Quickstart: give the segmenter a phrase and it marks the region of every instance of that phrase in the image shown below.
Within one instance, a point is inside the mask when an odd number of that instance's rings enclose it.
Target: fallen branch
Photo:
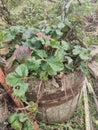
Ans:
[[[87,86],[86,81],[87,80],[85,80],[83,88],[83,91],[84,103],[85,117],[85,123],[86,127],[85,125],[86,129],[87,130],[93,130],[92,125],[92,123],[90,117],[89,107],[88,100],[87,91],[86,84]]]
[[[4,88],[14,102],[15,104],[18,108],[22,108],[23,107],[23,103],[16,98],[15,99],[12,95],[12,89],[6,84],[5,80],[5,76],[1,68],[0,69],[0,83]],[[20,111],[23,112],[27,117],[30,122],[34,127],[34,130],[39,130],[38,126],[36,122],[35,120],[34,122],[34,120],[29,117],[31,116],[28,116],[27,112],[23,110]]]

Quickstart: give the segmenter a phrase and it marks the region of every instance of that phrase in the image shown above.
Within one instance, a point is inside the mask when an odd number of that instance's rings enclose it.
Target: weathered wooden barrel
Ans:
[[[85,77],[83,73],[79,72],[75,72],[65,75],[62,81],[63,85],[63,89],[61,88],[55,88],[49,80],[46,85],[43,87],[41,87],[45,89],[42,89],[39,98],[40,96],[38,107],[38,111],[37,116],[36,116],[39,121],[47,122],[47,123],[64,122],[68,120],[73,114],[77,105],[78,100],[80,95],[81,90],[83,86],[83,82]],[[35,81],[31,81],[30,89],[29,89],[30,91],[26,94],[28,98],[29,102],[31,100],[36,101],[37,99],[38,94],[36,90],[37,87],[38,89],[38,84],[40,84],[40,81],[36,80]],[[33,87],[33,91],[32,89]]]

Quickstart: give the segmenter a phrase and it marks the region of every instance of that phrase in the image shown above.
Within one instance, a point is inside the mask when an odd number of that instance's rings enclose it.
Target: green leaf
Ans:
[[[32,71],[32,70],[37,71],[40,66],[41,62],[41,59],[35,59],[35,57],[28,59],[26,63],[26,64],[28,68],[28,69]]]
[[[63,50],[68,50],[69,48],[69,46],[67,42],[65,41],[61,41],[61,45]]]
[[[13,113],[9,115],[11,116],[8,117],[8,121],[10,124],[14,122],[17,118],[17,113]]]
[[[18,33],[23,33],[25,31],[25,27],[21,26],[11,26],[9,29],[12,34],[15,35],[20,34]]]
[[[13,40],[14,38],[15,40],[16,35],[24,32],[25,28],[22,26],[11,26],[10,28],[5,30],[4,33],[4,42],[8,42]]]
[[[22,64],[18,66],[15,71],[18,75],[22,77],[26,77],[28,74],[28,69],[26,65]]]
[[[91,55],[90,56],[90,51],[87,50],[87,49],[77,45],[77,46],[74,47],[73,51],[73,55],[79,55],[79,57],[83,60],[88,60],[89,59]]]
[[[4,42],[8,42],[13,40],[15,38],[14,34],[13,36],[10,32],[5,32],[4,37]]]
[[[27,109],[28,111],[33,113],[37,111],[37,104],[32,101],[30,101]]]
[[[34,128],[29,121],[26,121],[25,125],[24,123],[24,130],[34,130]]]
[[[37,53],[38,56],[44,58],[48,57],[47,56],[46,52],[44,51],[46,50],[38,50]]]
[[[39,29],[33,28],[28,28],[23,34],[22,38],[23,40],[27,40],[31,38],[33,36],[33,32],[35,34],[36,33],[40,30]]]
[[[52,31],[52,28],[49,26],[47,26],[45,30],[46,35],[47,34],[51,31]]]
[[[56,33],[58,36],[62,36],[64,34],[58,29],[56,29]]]
[[[28,86],[30,84],[26,83],[22,82],[23,83],[17,83],[17,87],[16,85],[13,90],[14,90],[13,93],[14,96],[22,97],[25,96],[26,90],[27,92]]]
[[[73,55],[79,55],[82,51],[82,47],[77,45],[76,45],[73,50],[72,53],[73,51]]]
[[[58,48],[60,49],[57,49],[56,53],[55,51],[55,56],[58,57],[62,62],[64,58],[64,49]]]
[[[79,55],[81,59],[86,61],[87,60],[91,57],[89,56],[91,56],[89,51],[84,48],[83,48],[80,55]]]
[[[56,73],[62,71],[64,68],[62,61],[59,60],[58,57],[52,56],[54,57],[49,57],[51,58],[47,59],[47,62],[50,67],[50,69],[48,71],[51,75],[52,70],[55,74]],[[51,72],[49,72],[49,71],[50,71]]]
[[[45,72],[49,75],[54,76],[52,75],[56,75],[56,71],[53,71],[53,70],[48,63],[47,64],[46,62],[42,64],[41,67],[41,68],[44,72],[45,74]],[[42,76],[44,74],[39,75]],[[41,73],[42,73],[42,72],[41,71]],[[42,77],[41,76],[41,78],[42,78]]]
[[[47,71],[41,71],[40,74],[40,79],[44,80],[45,81],[49,80],[48,79],[46,72]]]
[[[81,62],[80,66],[79,66],[81,71],[86,74],[88,74],[88,70],[87,67],[84,62]]]
[[[27,119],[26,115],[23,113],[19,113],[21,114],[18,114],[19,121],[21,122],[25,122]]]
[[[22,78],[21,80],[20,76],[18,76],[14,71],[13,73],[9,73],[6,78],[6,82],[9,86],[14,87],[12,86],[17,86],[17,84],[22,82]]]
[[[61,22],[57,25],[59,29],[61,29],[65,27],[65,24]]]
[[[0,42],[3,42],[4,36],[4,35],[3,31],[0,31]]]
[[[17,120],[15,120],[11,125],[11,127],[15,130],[22,130],[22,124]]]
[[[59,48],[60,44],[61,43],[54,39],[51,39],[50,42],[51,47],[54,48]]]

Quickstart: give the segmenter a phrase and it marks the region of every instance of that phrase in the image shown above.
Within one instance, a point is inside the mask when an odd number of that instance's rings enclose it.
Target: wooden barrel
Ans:
[[[68,74],[63,78],[62,84],[63,82],[63,89],[61,88],[55,88],[52,84],[51,82],[47,83],[47,87],[44,87],[44,90],[43,91],[39,100],[37,117],[38,120],[41,121],[49,123],[62,122],[64,122],[70,118],[75,110],[79,97],[83,84],[84,79],[85,77],[83,73],[79,72],[76,72]],[[28,100],[31,100],[36,101],[37,99],[37,92],[34,90],[32,92],[30,87],[30,92],[27,93]],[[38,83],[38,80],[36,84],[35,87]],[[47,89],[45,89],[45,88],[49,88]],[[34,88],[34,86],[32,87]]]

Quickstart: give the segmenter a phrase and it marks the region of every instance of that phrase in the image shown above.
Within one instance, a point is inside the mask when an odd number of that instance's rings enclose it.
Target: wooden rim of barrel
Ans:
[[[85,76],[82,72],[82,76],[81,74],[78,80],[76,80],[76,82],[72,84],[70,88],[66,90],[66,94],[64,90],[57,90],[56,92],[48,94],[47,93],[43,93],[43,94],[38,103],[38,106],[41,107],[45,108],[47,109],[51,107],[60,105],[72,99],[77,95],[79,94],[83,86],[83,82],[85,78]],[[37,98],[37,93],[34,91],[33,91],[29,93],[27,91],[26,95],[28,96],[29,94],[30,100],[31,100],[36,102]]]

